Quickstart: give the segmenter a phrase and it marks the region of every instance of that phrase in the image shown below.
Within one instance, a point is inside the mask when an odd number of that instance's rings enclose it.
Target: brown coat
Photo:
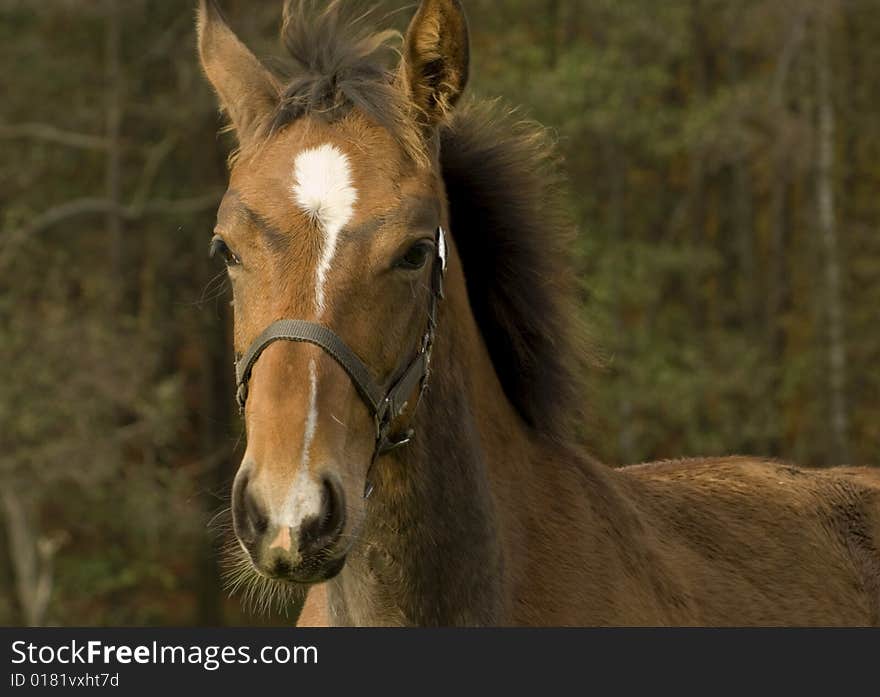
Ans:
[[[213,245],[229,262],[235,298],[235,347],[241,353],[268,324],[283,317],[317,321],[335,331],[383,381],[417,348],[424,332],[431,273],[439,225],[449,231],[446,289],[438,320],[429,391],[394,427],[414,427],[417,437],[408,447],[378,458],[369,476],[376,493],[362,497],[375,442],[375,424],[345,372],[316,346],[276,342],[254,364],[246,412],[248,446],[233,492],[236,568],[233,581],[261,603],[302,584],[315,584],[300,622],[365,625],[880,625],[880,478],[874,469],[811,471],[760,459],[728,458],[663,462],[613,470],[589,458],[572,435],[585,418],[580,380],[586,355],[576,329],[577,285],[573,274],[570,229],[561,218],[552,150],[540,130],[488,106],[456,107],[468,75],[468,45],[465,19],[458,0],[423,0],[404,40],[401,65],[388,72],[377,59],[388,35],[365,33],[361,24],[344,20],[339,2],[315,18],[304,14],[307,2],[287,5],[284,38],[300,69],[286,85],[260,63],[203,0],[199,20],[201,59],[240,140]]]

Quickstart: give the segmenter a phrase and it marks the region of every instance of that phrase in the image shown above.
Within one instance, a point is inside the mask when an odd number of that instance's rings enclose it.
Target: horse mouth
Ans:
[[[253,567],[257,573],[265,578],[294,585],[310,585],[327,581],[338,575],[344,567],[347,559],[347,555],[319,561],[306,560],[301,564],[293,567],[281,560],[277,560],[267,565],[259,565],[252,560]]]

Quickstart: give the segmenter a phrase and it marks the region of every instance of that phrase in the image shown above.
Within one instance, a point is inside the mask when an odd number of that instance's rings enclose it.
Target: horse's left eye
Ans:
[[[426,240],[422,240],[411,245],[403,256],[397,261],[396,266],[403,269],[414,270],[421,269],[426,263],[434,248],[433,242]]]
[[[228,266],[232,266],[240,264],[240,260],[221,237],[215,235],[211,242],[209,256],[213,258],[220,255]]]

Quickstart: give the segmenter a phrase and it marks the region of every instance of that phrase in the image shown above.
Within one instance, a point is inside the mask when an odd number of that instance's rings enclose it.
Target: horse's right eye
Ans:
[[[216,235],[212,238],[209,255],[212,258],[220,255],[228,266],[232,266],[240,264],[240,260],[219,235]]]

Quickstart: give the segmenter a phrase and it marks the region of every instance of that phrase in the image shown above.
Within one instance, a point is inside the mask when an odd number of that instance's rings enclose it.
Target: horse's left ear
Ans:
[[[405,86],[421,117],[426,128],[433,128],[449,114],[463,92],[468,79],[469,57],[469,43],[467,22],[459,0],[423,0],[408,29],[405,41],[402,64],[402,76]]]

